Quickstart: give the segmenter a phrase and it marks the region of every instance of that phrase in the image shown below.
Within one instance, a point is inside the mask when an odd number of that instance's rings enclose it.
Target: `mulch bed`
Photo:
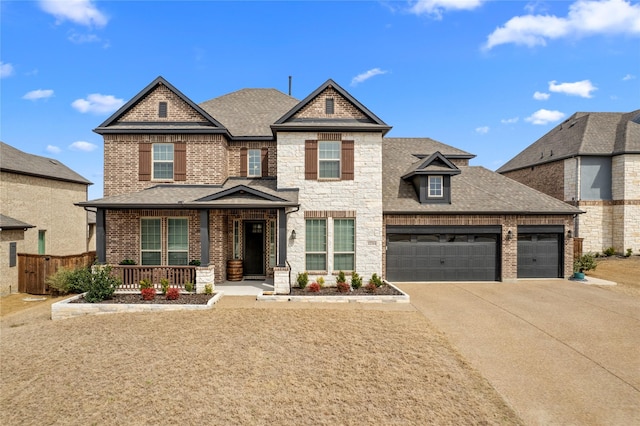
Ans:
[[[147,301],[142,299],[141,293],[133,293],[131,294],[116,294],[110,299],[96,303],[113,304],[178,304],[201,305],[206,305],[208,302],[215,294],[180,294],[179,298],[174,300],[167,300],[165,296],[160,294],[156,295],[155,299]],[[80,298],[69,303],[87,303],[83,297]]]
[[[292,287],[290,295],[295,296],[311,296],[315,295],[322,296],[361,296],[384,295],[401,295],[403,294],[393,287],[385,284],[377,288],[375,292],[371,292],[364,286],[358,289],[352,289],[352,291],[344,293],[339,292],[336,287],[322,287],[319,292],[313,292],[309,291],[309,287],[302,289],[298,287]]]

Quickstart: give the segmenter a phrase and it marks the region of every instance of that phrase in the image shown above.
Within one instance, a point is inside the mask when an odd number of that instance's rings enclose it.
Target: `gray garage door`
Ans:
[[[562,237],[564,232],[564,227],[560,226],[520,226],[518,229],[518,278],[554,278],[563,277]]]
[[[387,279],[391,281],[407,282],[424,281],[494,281],[499,279],[499,260],[498,249],[499,235],[494,228],[482,230],[491,232],[464,232],[464,228],[449,229],[448,232],[440,232],[432,227],[423,229],[416,227],[408,228],[403,230],[399,227],[389,227],[387,231],[386,274]],[[403,233],[393,232],[401,229]],[[474,228],[466,231],[478,230]]]

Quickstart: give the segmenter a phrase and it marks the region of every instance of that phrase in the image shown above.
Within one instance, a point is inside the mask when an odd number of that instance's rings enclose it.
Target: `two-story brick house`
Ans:
[[[564,257],[572,255],[565,234],[578,210],[490,171],[472,175],[482,181],[473,186],[464,185],[472,155],[433,141],[389,139],[384,138],[390,127],[331,79],[300,101],[273,89],[243,89],[197,105],[160,76],[96,129],[105,141],[105,198],[81,204],[97,208],[97,255],[100,262],[115,264],[126,258],[143,265],[184,265],[197,259],[201,270],[213,271],[217,283],[225,281],[228,261],[242,258],[244,278],[274,277],[276,291],[286,291],[298,272],[308,271],[313,278],[322,276],[331,284],[337,271],[356,271],[367,278],[375,273],[384,275],[390,234],[425,233],[438,234],[444,245],[448,234],[460,234],[454,243],[493,240],[492,254],[479,260],[493,263],[492,272],[474,279],[508,280],[517,278],[516,247],[517,226],[547,226],[539,233],[552,233],[557,243],[553,276],[564,276],[571,267]],[[475,209],[468,204],[480,198],[459,195],[476,192],[486,179],[485,192],[497,186],[501,194]],[[394,250],[397,246],[390,247],[396,260],[402,263],[409,255]],[[409,280],[433,280],[435,276],[415,274]],[[462,249],[456,256],[471,260],[475,256]],[[533,199],[522,206],[504,199]],[[421,246],[424,239],[410,236],[410,240]],[[437,212],[442,216],[432,223],[427,219]],[[457,278],[445,273],[445,280]]]
[[[586,212],[576,220],[575,236],[583,238],[583,252],[600,252],[612,246],[620,254],[630,248],[637,253],[640,249],[640,109],[626,113],[580,112],[574,114],[518,154],[496,171],[538,190],[577,207]]]

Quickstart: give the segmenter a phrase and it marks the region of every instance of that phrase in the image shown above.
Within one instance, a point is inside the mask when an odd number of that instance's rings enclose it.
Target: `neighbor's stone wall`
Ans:
[[[573,230],[573,216],[511,215],[402,215],[386,214],[384,218],[384,240],[386,245],[386,227],[390,225],[403,226],[502,226],[501,269],[501,282],[511,282],[517,280],[517,231],[519,225],[560,225],[565,227],[564,236],[569,229]],[[573,254],[573,239],[564,238],[564,277],[572,276]],[[383,250],[383,269],[386,279],[386,250]],[[512,239],[508,241],[507,236],[510,229],[512,233]]]
[[[570,158],[564,160],[564,196],[563,201],[572,202],[580,198],[579,186],[580,184],[580,179],[578,171],[579,165],[579,158]]]
[[[16,243],[16,253],[20,253],[24,252],[23,246],[24,244],[24,238],[26,231],[21,229],[17,230],[1,230],[0,232],[0,297],[18,291],[19,275],[18,260],[16,255],[16,265],[12,267],[9,266],[10,245],[11,241]]]
[[[35,226],[24,233],[24,240],[21,246],[20,252],[32,254],[38,254],[38,231],[45,230],[45,254],[52,255],[75,255],[87,252],[88,236],[88,229],[87,212],[82,208],[73,204],[87,200],[87,185],[6,172],[0,172],[0,195],[2,214]],[[6,258],[1,258],[4,263]]]
[[[278,137],[278,188],[299,188],[300,210],[288,215],[287,230],[287,258],[291,266],[291,275],[294,280],[297,273],[305,271],[305,217],[327,217],[327,262],[328,270],[310,275],[311,280],[323,275],[327,284],[335,283],[335,272],[333,266],[333,219],[337,217],[355,217],[355,270],[366,279],[374,273],[382,274],[383,225],[382,218],[382,197],[381,150],[382,138],[380,133],[355,133],[343,132],[340,140],[354,140],[354,180],[319,181],[315,180],[305,180],[305,140],[315,140],[320,138],[317,132],[303,132],[295,133],[279,132]],[[292,241],[290,237],[292,230],[296,230],[296,239]]]
[[[134,108],[125,113],[117,122],[203,122],[207,121],[204,117],[183,100],[162,84],[161,84],[137,103]],[[167,102],[167,117],[163,118],[159,117],[159,102]]]
[[[544,193],[563,201],[565,200],[564,178],[565,164],[562,160],[549,163],[502,173],[503,175]]]
[[[613,201],[581,201],[577,203],[577,207],[586,213],[578,215],[578,237],[583,238],[583,252],[589,252],[600,253],[605,249],[614,246],[613,237],[614,224],[613,217]]]
[[[139,143],[175,143],[182,142],[186,143],[186,158],[187,166],[186,180],[177,183],[182,184],[222,184],[228,177],[228,166],[227,141],[222,135],[204,134],[200,135],[186,134],[160,135],[148,134],[105,134],[104,139],[104,197],[136,192],[163,183],[172,183],[174,180],[161,180],[139,181]]]

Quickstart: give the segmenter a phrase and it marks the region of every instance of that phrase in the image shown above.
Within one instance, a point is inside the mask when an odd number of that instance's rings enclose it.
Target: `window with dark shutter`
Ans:
[[[354,140],[348,140],[350,141],[344,140],[346,141],[342,141],[342,164],[341,179],[346,180],[354,180]]]
[[[264,147],[261,151],[261,159],[262,177],[266,177],[269,175],[268,170],[268,148]]]
[[[247,176],[247,148],[241,148],[240,153],[240,176],[245,177]]]
[[[182,142],[174,143],[174,181],[186,181],[186,143]]]
[[[159,102],[159,115],[157,115],[161,118],[166,118],[167,116],[167,102]]]
[[[152,143],[139,143],[139,181],[151,181],[151,162],[152,160],[151,155]]]
[[[326,98],[325,101],[325,111],[327,115],[334,114],[334,99],[332,98]]]
[[[317,169],[318,165],[317,152],[317,147],[318,143],[317,140],[306,140],[305,143],[305,180],[317,180]]]

